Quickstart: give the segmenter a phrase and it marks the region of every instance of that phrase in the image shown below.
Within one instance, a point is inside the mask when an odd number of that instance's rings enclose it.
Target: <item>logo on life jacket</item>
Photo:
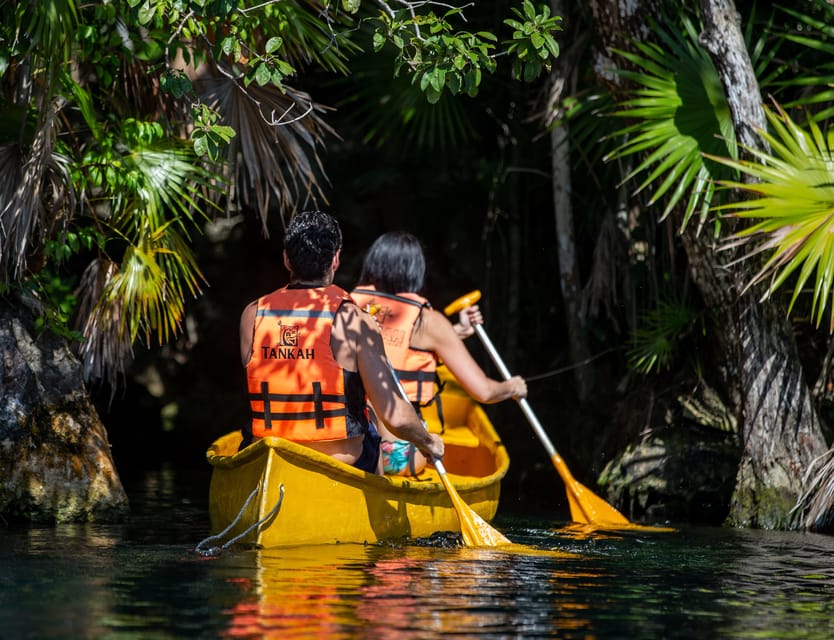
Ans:
[[[298,326],[294,325],[283,325],[279,323],[279,343],[281,346],[294,347],[298,345]]]
[[[374,316],[375,319],[380,327],[384,344],[396,347],[400,347],[404,344],[406,337],[404,330],[384,326],[386,319],[392,315],[392,311],[390,306],[378,305],[379,307]]]
[[[278,344],[274,346],[261,346],[263,359],[315,359],[315,348],[301,349],[297,348],[299,335],[299,327],[295,325],[282,325],[279,321],[278,330]]]
[[[379,305],[378,304],[379,308],[374,315],[375,320],[381,325],[385,324],[385,320],[391,315],[391,309],[389,306]]]

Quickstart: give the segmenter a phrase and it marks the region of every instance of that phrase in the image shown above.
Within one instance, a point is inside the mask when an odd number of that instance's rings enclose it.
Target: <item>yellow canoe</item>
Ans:
[[[416,477],[380,476],[364,472],[301,445],[276,437],[263,438],[238,453],[241,433],[233,432],[219,438],[207,450],[207,460],[213,466],[209,496],[210,519],[213,532],[227,540],[243,535],[239,541],[267,548],[273,547],[343,542],[370,543],[388,539],[425,537],[439,531],[461,531],[457,514],[435,470],[430,466]],[[500,484],[509,467],[509,457],[485,412],[452,380],[447,380],[442,396],[442,408],[446,426],[442,435],[446,445],[444,463],[448,476],[465,502],[486,521],[492,520],[498,507]],[[426,417],[431,431],[441,433],[436,415],[429,413]]]

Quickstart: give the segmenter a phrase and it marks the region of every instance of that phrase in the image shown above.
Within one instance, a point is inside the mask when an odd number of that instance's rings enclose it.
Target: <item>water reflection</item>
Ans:
[[[416,634],[424,638],[438,638],[461,634],[482,637],[525,637],[529,634],[547,634],[555,628],[575,631],[592,628],[587,613],[589,606],[578,593],[595,575],[586,571],[573,572],[559,562],[568,555],[560,553],[530,556],[487,549],[451,549],[415,546],[326,545],[275,550],[253,550],[238,554],[233,561],[218,559],[215,568],[223,575],[232,569],[242,597],[228,612],[230,623],[222,637],[234,638],[355,637],[361,631],[363,637],[385,640]],[[243,579],[243,563],[252,563],[249,575]],[[559,607],[553,608],[554,595],[560,599]]]
[[[834,537],[760,531],[682,528],[672,535],[637,532],[578,534],[561,524],[538,520],[495,523],[512,541],[542,550],[535,555],[402,542],[383,545],[330,545],[264,550],[232,548],[217,557],[203,558],[193,549],[209,532],[204,496],[207,478],[193,486],[164,474],[144,484],[130,521],[121,525],[74,525],[0,528],[0,639],[33,638],[41,639],[298,638],[440,639],[454,638],[790,638],[821,639],[834,637]]]

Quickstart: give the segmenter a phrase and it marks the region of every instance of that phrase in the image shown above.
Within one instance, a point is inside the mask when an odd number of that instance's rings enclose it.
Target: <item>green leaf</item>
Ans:
[[[373,48],[375,52],[379,52],[385,44],[386,40],[385,36],[378,31],[373,34],[373,38],[372,40],[373,44]],[[401,46],[398,48],[402,48]]]
[[[193,142],[193,146],[195,154],[199,156],[207,155],[208,151],[208,142],[207,138],[205,134],[201,132],[195,132],[192,136]]]
[[[271,54],[281,48],[283,44],[283,38],[278,36],[274,36],[269,39],[266,44],[265,48],[266,54]]]
[[[531,34],[531,42],[533,46],[537,49],[539,49],[543,47],[545,43],[545,38],[539,32],[535,32]]]
[[[360,0],[342,0],[342,6],[345,11],[351,14],[357,13],[359,9],[361,4]]]
[[[266,64],[263,63],[256,66],[254,76],[254,80],[261,86],[268,85],[271,81],[272,77],[272,73],[270,67]]]
[[[435,68],[431,73],[430,78],[430,83],[432,88],[439,94],[442,90],[445,85],[445,80],[446,74],[445,70],[439,68]]]
[[[137,17],[140,25],[147,25],[153,18],[155,14],[156,8],[149,0],[145,0],[138,10]]]
[[[427,99],[430,104],[436,104],[439,100],[441,96],[441,91],[437,90],[431,85],[429,85],[426,90],[426,95]]]

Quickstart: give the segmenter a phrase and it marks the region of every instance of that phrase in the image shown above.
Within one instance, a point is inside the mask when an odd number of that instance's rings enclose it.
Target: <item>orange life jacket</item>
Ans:
[[[342,303],[351,299],[340,287],[331,285],[317,288],[281,288],[259,299],[254,326],[253,351],[246,372],[252,419],[252,434],[259,437],[278,436],[298,442],[339,440],[365,434],[368,429],[365,391],[358,373],[344,370],[335,360],[330,343],[333,320]]]
[[[375,317],[380,327],[386,353],[410,400],[424,406],[429,405],[436,395],[436,380],[437,359],[433,351],[411,348],[410,342],[414,326],[422,309],[432,306],[425,298],[413,293],[390,294],[377,291],[373,286],[361,286],[350,293],[353,299],[361,308],[368,308],[372,305],[380,305]]]

